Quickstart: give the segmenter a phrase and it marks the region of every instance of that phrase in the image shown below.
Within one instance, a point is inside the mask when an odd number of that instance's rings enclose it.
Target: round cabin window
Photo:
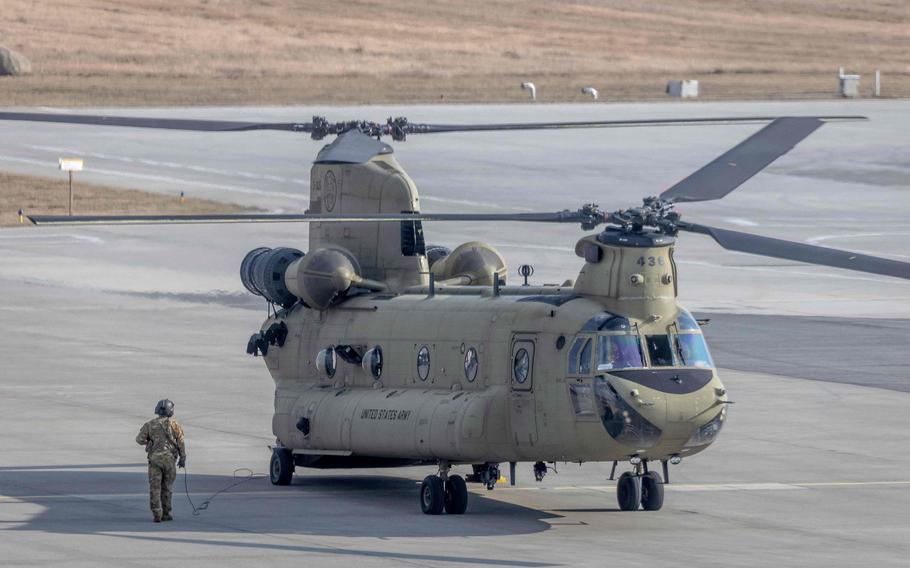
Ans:
[[[329,347],[322,350],[316,355],[316,365],[319,372],[329,378],[334,377],[337,369],[337,359],[334,347]]]
[[[465,378],[470,382],[473,382],[476,378],[479,364],[476,350],[472,347],[467,350],[465,354],[464,365]]]
[[[419,378],[423,381],[428,378],[430,369],[430,355],[429,348],[425,345],[419,349],[417,356],[417,370]]]
[[[380,346],[375,346],[367,351],[364,355],[362,361],[362,366],[364,370],[376,380],[380,379],[381,377],[383,365],[383,354]]]
[[[518,383],[522,384],[528,379],[530,368],[530,357],[528,351],[522,347],[516,352],[513,362],[513,374],[514,378]]]

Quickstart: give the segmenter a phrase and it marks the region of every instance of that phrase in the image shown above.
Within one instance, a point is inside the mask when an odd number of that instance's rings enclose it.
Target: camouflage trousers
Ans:
[[[148,471],[149,475],[150,507],[154,516],[159,517],[163,515],[169,515],[172,507],[172,488],[177,475],[175,462],[172,458],[165,456],[149,457]]]

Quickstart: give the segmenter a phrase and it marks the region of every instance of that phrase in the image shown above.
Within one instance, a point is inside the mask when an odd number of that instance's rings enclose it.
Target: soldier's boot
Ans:
[[[164,512],[161,518],[162,521],[171,521],[174,519],[173,518],[168,510],[167,512]]]
[[[157,511],[153,511],[153,522],[157,523],[161,522],[163,517],[161,513]]]

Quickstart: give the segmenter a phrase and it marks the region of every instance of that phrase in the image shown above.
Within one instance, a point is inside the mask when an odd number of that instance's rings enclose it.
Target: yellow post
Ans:
[[[19,209],[18,212],[18,219],[20,224],[24,224],[24,213],[22,209]]]

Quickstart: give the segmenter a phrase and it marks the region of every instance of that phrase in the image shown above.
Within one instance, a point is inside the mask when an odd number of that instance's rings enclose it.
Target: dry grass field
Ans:
[[[364,0],[329,2],[321,0],[1,0],[0,42],[27,55],[34,65],[32,77],[0,77],[1,105],[187,105],[475,101],[523,101],[528,97],[517,88],[521,81],[535,81],[542,101],[584,100],[579,88],[590,84],[600,90],[603,100],[661,99],[667,79],[698,78],[704,99],[830,97],[835,95],[837,67],[863,74],[863,93],[870,93],[872,69],[881,68],[885,96],[910,96],[910,7],[907,0],[542,0],[513,1],[479,0],[412,2],[401,0]]]
[[[186,199],[184,203],[180,202],[179,191],[171,195],[85,184],[78,182],[74,186],[74,214],[154,214],[177,213],[187,214],[230,213],[250,211],[233,205],[198,199]],[[68,185],[64,176],[57,179],[0,173],[0,226],[19,225],[18,212],[21,208],[25,214],[67,215],[68,210]],[[26,219],[25,224],[31,225]]]

